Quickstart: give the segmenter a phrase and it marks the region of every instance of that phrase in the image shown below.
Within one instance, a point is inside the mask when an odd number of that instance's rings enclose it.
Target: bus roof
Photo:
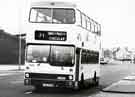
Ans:
[[[54,2],[50,1],[46,2],[47,1],[42,1],[40,2],[33,2],[31,3],[31,7],[63,7],[64,8],[69,7],[73,8],[77,6],[76,5],[68,2]]]

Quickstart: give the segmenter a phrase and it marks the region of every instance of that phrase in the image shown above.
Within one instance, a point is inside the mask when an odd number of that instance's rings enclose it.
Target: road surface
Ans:
[[[23,81],[23,72],[21,71],[0,71],[0,97],[135,97],[135,94],[131,93],[133,94],[127,93],[129,94],[124,93],[120,93],[104,92],[101,90],[103,89],[106,87],[107,87],[113,83],[118,81],[124,77],[125,77],[131,74],[135,69],[135,64],[130,64],[124,63],[122,64],[118,62],[114,62],[116,63],[112,63],[106,64],[101,66],[101,73],[100,86],[98,87],[92,87],[88,89],[84,89],[79,91],[72,91],[71,89],[67,89],[49,88],[44,88],[44,90],[36,91],[35,91],[34,87],[30,86],[24,86]]]

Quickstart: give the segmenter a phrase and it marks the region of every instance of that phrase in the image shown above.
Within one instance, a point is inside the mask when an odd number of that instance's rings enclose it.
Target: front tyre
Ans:
[[[73,90],[77,91],[80,90],[79,82],[77,80],[74,84],[74,86]]]
[[[84,79],[84,75],[82,73],[81,78],[80,85],[79,85],[81,89],[85,88]]]
[[[79,90],[84,88],[84,75],[82,73],[81,78],[82,79],[78,82],[75,82],[73,90],[74,89],[75,90]]]
[[[97,75],[95,71],[93,79],[93,84],[94,86],[98,86],[99,84],[99,77],[98,79]]]

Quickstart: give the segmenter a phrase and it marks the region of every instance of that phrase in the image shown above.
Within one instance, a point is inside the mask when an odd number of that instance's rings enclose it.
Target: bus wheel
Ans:
[[[73,90],[77,91],[80,90],[80,87],[78,82],[75,82]]]
[[[98,80],[97,75],[95,71],[94,73],[93,82],[94,86],[98,86],[99,84],[99,78]]]
[[[81,89],[85,88],[84,81],[84,75],[82,73],[81,77],[80,86]]]

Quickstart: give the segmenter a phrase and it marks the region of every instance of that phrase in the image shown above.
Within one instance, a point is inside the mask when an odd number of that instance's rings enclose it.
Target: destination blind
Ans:
[[[35,31],[35,40],[44,40],[57,41],[66,41],[67,39],[67,33],[66,32],[56,31]]]

